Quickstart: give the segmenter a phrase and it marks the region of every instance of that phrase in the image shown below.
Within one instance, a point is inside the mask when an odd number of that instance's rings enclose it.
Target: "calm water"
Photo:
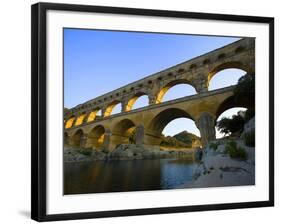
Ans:
[[[155,159],[137,160],[101,161],[72,163],[66,163],[64,169],[64,193],[67,194],[90,193],[115,192],[128,191],[149,190],[172,189],[189,181],[191,181],[194,167],[195,169],[195,164],[192,159],[184,158],[178,159]]]

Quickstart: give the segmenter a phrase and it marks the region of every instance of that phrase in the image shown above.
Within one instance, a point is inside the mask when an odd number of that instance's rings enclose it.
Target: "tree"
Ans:
[[[255,75],[246,74],[239,79],[237,84],[234,90],[234,100],[239,104],[246,105],[249,107],[254,108],[255,104]]]
[[[245,124],[244,118],[240,115],[233,115],[232,118],[225,118],[225,117],[220,120],[217,124],[217,126],[220,132],[225,134],[232,134],[238,132],[242,132],[244,127],[244,122]]]

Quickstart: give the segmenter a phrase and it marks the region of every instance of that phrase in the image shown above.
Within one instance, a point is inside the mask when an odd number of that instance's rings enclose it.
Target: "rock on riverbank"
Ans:
[[[71,162],[103,160],[123,160],[144,159],[169,158],[185,156],[193,156],[194,152],[195,151],[191,149],[187,150],[161,150],[161,148],[152,146],[148,148],[140,145],[126,144],[120,144],[117,148],[110,152],[100,150],[90,149],[78,149],[67,147],[64,150],[64,162]]]
[[[231,186],[251,185],[255,185],[255,151],[254,147],[249,147],[245,146],[243,140],[235,140],[237,148],[244,149],[246,154],[246,158],[242,159],[235,158],[231,158],[231,157],[227,149],[229,143],[229,139],[224,141],[214,141],[215,147],[210,144],[204,150],[201,161],[199,163],[193,174],[193,180],[189,183],[183,185],[178,188],[212,187]]]

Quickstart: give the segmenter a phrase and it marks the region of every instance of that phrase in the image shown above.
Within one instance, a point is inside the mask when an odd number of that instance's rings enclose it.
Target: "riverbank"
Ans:
[[[255,185],[255,148],[246,146],[243,141],[244,140],[239,139],[234,141],[227,140],[217,141],[213,142],[206,147],[203,152],[201,161],[198,164],[193,173],[192,181],[182,185],[178,186],[178,188],[191,188],[214,187],[232,186]],[[229,153],[229,145],[234,145],[237,149],[241,150],[241,156],[237,158],[233,158],[233,154]]]
[[[111,160],[129,160],[146,159],[171,158],[186,157],[186,156],[190,157],[194,157],[194,149],[175,149],[167,148],[163,149],[157,146],[144,147],[140,145],[126,144],[120,144],[117,148],[110,152],[102,151],[104,150],[86,149],[82,149],[67,147],[65,147],[64,152],[64,162],[79,162],[88,161]]]
[[[232,186],[255,185],[255,116],[244,125],[244,131],[235,137],[229,137],[212,141],[203,149],[200,155],[196,152],[196,157],[200,160],[193,172],[192,181],[179,186],[177,188],[192,188],[213,187]]]

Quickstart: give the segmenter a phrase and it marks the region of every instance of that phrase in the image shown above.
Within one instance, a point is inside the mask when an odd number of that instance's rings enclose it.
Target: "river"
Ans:
[[[173,189],[187,182],[191,181],[193,171],[196,165],[192,158],[177,158],[173,159],[169,158],[165,159],[153,159],[131,160],[121,160],[99,161],[87,162],[65,163],[64,168],[64,194],[102,193],[109,192],[135,191],[169,189]]]

